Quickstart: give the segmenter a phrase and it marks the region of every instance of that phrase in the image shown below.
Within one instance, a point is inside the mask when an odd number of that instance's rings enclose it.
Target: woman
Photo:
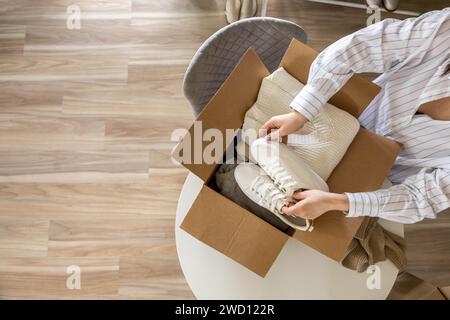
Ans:
[[[316,115],[327,101],[347,82],[354,73],[369,72],[383,73],[374,82],[381,87],[381,91],[359,118],[360,124],[367,129],[402,143],[403,148],[388,178],[397,185],[387,189],[370,192],[336,194],[313,190],[295,193],[295,198],[298,202],[283,209],[285,214],[313,219],[331,210],[345,211],[348,217],[366,216],[379,217],[403,223],[414,223],[426,218],[435,218],[438,213],[450,206],[450,7],[440,11],[433,11],[419,17],[401,21],[392,19],[385,20],[356,32],[336,42],[323,51],[312,64],[307,84],[290,105],[294,112],[271,118],[260,130],[260,137],[269,132],[268,138],[284,137],[299,129]]]

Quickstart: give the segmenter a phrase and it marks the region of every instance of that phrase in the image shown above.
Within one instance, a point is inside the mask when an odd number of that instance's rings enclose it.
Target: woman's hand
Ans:
[[[293,198],[299,202],[291,202],[289,205],[282,208],[283,213],[292,216],[297,216],[306,219],[315,219],[327,212],[332,210],[347,211],[349,210],[349,202],[347,196],[344,194],[331,193],[318,190],[308,190],[294,193]]]
[[[275,116],[270,119],[260,128],[258,133],[258,137],[263,137],[267,135],[268,140],[277,140],[282,137],[283,142],[286,142],[286,136],[298,130],[304,126],[308,119],[298,112],[294,111],[289,113]]]

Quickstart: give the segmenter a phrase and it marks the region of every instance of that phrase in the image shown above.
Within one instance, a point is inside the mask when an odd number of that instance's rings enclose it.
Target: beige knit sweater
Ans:
[[[288,136],[288,145],[292,147],[301,159],[305,161],[320,177],[326,181],[334,169],[341,160],[349,146],[359,130],[359,124],[358,120],[346,112],[327,103],[320,113],[311,121],[306,123],[305,127]],[[256,102],[246,113],[242,130],[252,130],[256,131],[268,120],[273,116],[291,112],[289,105],[304,85],[297,80],[281,67],[263,80]],[[249,134],[245,136],[253,136]]]

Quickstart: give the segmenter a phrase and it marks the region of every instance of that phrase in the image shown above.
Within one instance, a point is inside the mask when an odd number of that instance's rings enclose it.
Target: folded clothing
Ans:
[[[215,177],[216,184],[219,192],[229,199],[248,210],[278,229],[284,232],[289,231],[289,225],[285,223],[276,216],[273,213],[254,202],[245,195],[238,185],[234,175],[235,170],[238,165],[236,164],[222,164],[216,172]]]
[[[344,258],[341,262],[344,267],[360,272],[364,272],[370,266],[378,262],[388,259],[401,271],[405,270],[406,264],[405,243],[404,239],[384,229],[377,223],[378,218],[365,218],[351,242],[348,248]]]
[[[324,180],[328,179],[334,169],[341,160],[359,130],[359,123],[357,119],[348,113],[327,103],[312,121],[307,122],[303,128],[289,135],[288,144],[298,155],[304,161]],[[297,80],[282,68],[263,79],[256,102],[246,113],[243,125],[243,136],[245,142],[251,145],[256,138],[255,134],[264,123],[274,116],[290,112],[289,104],[300,91],[305,86]]]

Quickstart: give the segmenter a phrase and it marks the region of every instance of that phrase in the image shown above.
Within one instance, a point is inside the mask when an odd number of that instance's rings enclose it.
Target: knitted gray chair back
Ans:
[[[191,104],[195,117],[200,113],[231,72],[247,49],[251,47],[255,50],[270,72],[275,71],[293,37],[305,43],[307,38],[305,31],[299,26],[291,22],[279,19],[266,17],[257,17],[238,21],[221,29],[208,38],[196,52],[185,74],[183,85],[184,94]]]

